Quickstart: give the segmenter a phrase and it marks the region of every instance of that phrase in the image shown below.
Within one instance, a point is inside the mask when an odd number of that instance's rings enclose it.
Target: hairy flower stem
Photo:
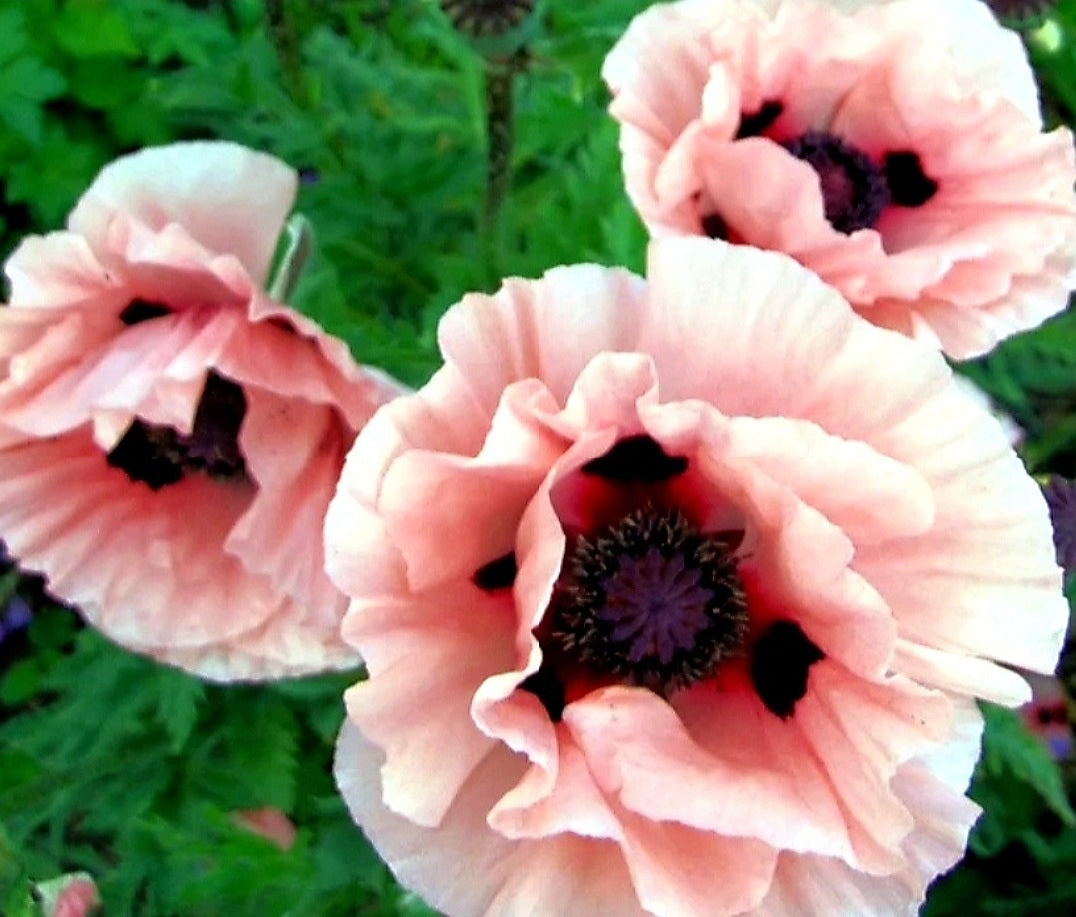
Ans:
[[[287,0],[266,0],[265,6],[271,40],[275,48],[289,94],[301,107],[308,108],[309,94],[301,58],[299,37],[295,27],[293,18],[289,13]]]
[[[501,274],[497,253],[503,248],[499,243],[502,230],[501,211],[511,189],[512,176],[511,163],[515,138],[514,93],[518,75],[525,68],[528,57],[525,47],[508,57],[487,58],[485,65],[486,87],[487,170],[486,191],[482,220],[486,266],[493,283]]]
[[[485,207],[485,219],[487,227],[492,227],[509,190],[511,182],[511,158],[514,141],[514,90],[516,66],[514,57],[506,60],[488,60],[486,67],[487,138],[488,142],[487,181]]]

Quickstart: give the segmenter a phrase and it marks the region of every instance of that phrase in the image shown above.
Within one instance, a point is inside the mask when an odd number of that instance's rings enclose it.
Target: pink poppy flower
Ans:
[[[355,665],[356,657],[337,635],[346,600],[325,576],[320,527],[346,453],[359,429],[377,407],[401,390],[391,379],[355,364],[343,343],[323,333],[314,323],[269,297],[263,288],[278,237],[296,192],[296,173],[269,156],[226,143],[189,143],[144,150],[106,166],[76,206],[65,231],[25,240],[6,264],[11,304],[0,313],[0,535],[25,567],[45,574],[52,594],[80,607],[87,620],[120,644],[214,679],[265,678]]]
[[[1076,281],[1076,169],[1071,132],[1064,128],[1043,134],[1034,80],[1018,37],[999,27],[981,0],[833,0],[686,0],[654,6],[637,17],[604,62],[603,74],[614,95],[610,111],[620,122],[626,190],[653,234],[706,235],[788,253],[841,291],[863,318],[940,347],[957,359],[981,354],[1012,333],[1032,327],[1063,308]]]
[[[336,777],[355,819],[401,880],[448,915],[769,915],[912,915],[929,881],[959,858],[978,809],[963,795],[980,747],[976,695],[1015,705],[1030,697],[1025,681],[998,662],[1048,672],[1055,663],[1067,618],[1044,500],[991,416],[956,386],[940,354],[858,319],[832,288],[785,256],[701,239],[654,242],[647,280],[596,265],[556,268],[537,281],[508,280],[495,296],[470,295],[444,317],[438,333],[446,364],[423,389],[380,410],[356,440],[326,519],[327,569],[352,600],[342,631],[366,661],[370,678],[348,690]]]

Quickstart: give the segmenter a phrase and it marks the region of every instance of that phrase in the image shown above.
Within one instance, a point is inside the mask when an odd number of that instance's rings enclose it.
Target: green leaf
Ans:
[[[170,752],[177,755],[183,750],[191,736],[196,725],[201,707],[205,700],[205,686],[193,677],[182,672],[162,669],[158,676],[160,680],[157,711],[158,719],[168,735]]]
[[[985,726],[983,751],[970,794],[984,809],[984,814],[972,835],[970,846],[978,854],[985,857],[995,856],[1012,841],[1035,831],[1044,812],[1050,812],[1064,825],[1070,828],[1076,825],[1076,816],[1068,800],[1059,769],[1043,743],[1029,731],[1017,713],[994,704],[982,703]]]
[[[62,5],[54,26],[54,34],[60,47],[77,58],[102,57],[115,57],[132,58],[138,56],[139,50],[123,17],[109,0],[67,0]]]
[[[43,120],[42,103],[60,96],[66,88],[66,82],[62,74],[34,58],[20,57],[0,68],[0,119],[29,142],[36,145],[41,142],[43,131]]]

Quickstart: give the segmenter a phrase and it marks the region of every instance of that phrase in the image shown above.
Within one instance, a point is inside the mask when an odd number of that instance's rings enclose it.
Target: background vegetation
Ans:
[[[646,236],[622,192],[616,132],[598,74],[604,54],[645,0],[551,0],[518,65],[513,189],[493,226],[483,220],[486,145],[483,60],[451,27],[433,0],[308,0],[271,4],[287,15],[273,27],[260,0],[0,0],[0,256],[27,234],[56,229],[100,166],[120,153],[181,138],[221,137],[270,151],[303,171],[299,208],[316,229],[318,251],[296,294],[296,304],[350,344],[358,357],[419,385],[437,364],[434,329],[441,312],[468,290],[491,289],[507,274],[536,275],[558,263],[593,261],[641,269]],[[33,915],[32,883],[81,869],[99,883],[106,915],[336,916],[429,914],[422,903],[398,888],[344,811],[329,774],[333,741],[343,715],[339,695],[357,673],[256,687],[214,687],[120,651],[46,598],[37,582],[8,569],[0,584],[0,692],[0,915]],[[971,794],[986,808],[964,865],[937,885],[925,912],[932,916],[1076,913],[1076,819],[1070,806],[1072,764],[1060,742],[1058,763],[1020,714],[990,707],[985,753]],[[1021,451],[1033,473],[1076,476],[1076,317],[1069,313],[963,369],[1027,431]],[[1049,19],[1026,28],[1051,121],[1076,121],[1076,0],[1063,0]],[[241,825],[235,813],[269,807],[284,811],[298,829],[287,852]],[[34,611],[29,626],[16,627],[28,607]]]

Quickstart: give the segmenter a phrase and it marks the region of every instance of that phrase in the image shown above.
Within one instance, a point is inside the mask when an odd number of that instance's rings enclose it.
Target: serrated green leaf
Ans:
[[[9,666],[0,676],[0,704],[13,708],[29,701],[38,694],[44,679],[44,668],[40,659],[36,657],[18,660]]]
[[[159,677],[157,716],[169,739],[169,749],[171,753],[178,754],[184,749],[196,725],[201,707],[205,699],[205,687],[193,677],[178,671],[162,671]]]
[[[990,808],[996,811],[1005,802],[1012,808],[1016,799],[1029,794],[1070,828],[1076,825],[1076,816],[1067,797],[1059,769],[1043,743],[1028,730],[1017,713],[994,704],[982,703],[985,726],[983,752],[975,787],[972,794],[974,798],[990,798],[994,804]],[[1026,799],[1019,805],[1022,810],[1028,809]]]

